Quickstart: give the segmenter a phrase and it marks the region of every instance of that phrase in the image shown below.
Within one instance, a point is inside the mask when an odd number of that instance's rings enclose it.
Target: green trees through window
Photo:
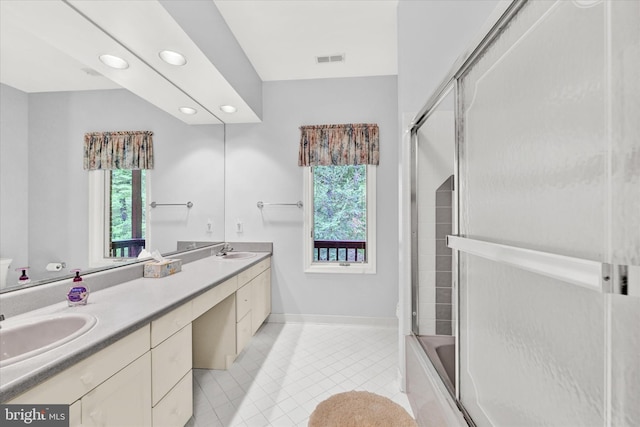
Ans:
[[[314,261],[364,261],[366,252],[367,224],[367,174],[366,165],[350,165],[346,166],[313,166],[313,187],[314,191],[313,232],[315,244],[315,249]]]
[[[110,238],[109,247],[109,256],[122,257],[136,257],[145,244],[146,226],[145,214],[146,196],[146,170],[111,170],[110,175],[110,189],[108,197],[109,209],[109,234]]]

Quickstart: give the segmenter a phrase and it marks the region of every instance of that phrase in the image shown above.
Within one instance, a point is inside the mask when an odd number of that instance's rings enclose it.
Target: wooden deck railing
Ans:
[[[145,246],[145,238],[136,238],[134,239],[128,239],[124,240],[112,241],[110,247],[110,253],[111,257],[122,258],[133,258],[137,257]]]
[[[314,245],[314,261],[339,262],[366,262],[366,241],[343,241],[321,240],[315,240]]]

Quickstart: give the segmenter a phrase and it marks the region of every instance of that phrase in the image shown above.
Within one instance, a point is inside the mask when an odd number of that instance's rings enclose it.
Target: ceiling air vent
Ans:
[[[315,61],[319,64],[328,63],[345,62],[345,55],[343,54],[335,54],[337,55],[317,56]]]

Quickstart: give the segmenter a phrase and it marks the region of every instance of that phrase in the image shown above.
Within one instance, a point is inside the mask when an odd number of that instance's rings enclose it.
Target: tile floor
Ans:
[[[252,427],[268,426],[279,427],[307,426],[308,419],[318,403],[336,393],[354,390],[364,390],[388,397],[412,413],[407,397],[399,390],[398,375],[398,349],[396,329],[366,326],[266,323],[259,330],[228,371],[194,369],[194,415],[187,424],[188,427],[216,427],[223,426]]]

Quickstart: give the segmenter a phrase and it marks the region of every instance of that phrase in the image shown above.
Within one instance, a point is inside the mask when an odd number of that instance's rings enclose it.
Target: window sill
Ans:
[[[324,264],[314,263],[310,265],[307,265],[304,271],[305,273],[336,274],[376,274],[376,270],[375,265],[359,263],[352,263],[347,266],[341,266],[335,263],[329,264]]]

